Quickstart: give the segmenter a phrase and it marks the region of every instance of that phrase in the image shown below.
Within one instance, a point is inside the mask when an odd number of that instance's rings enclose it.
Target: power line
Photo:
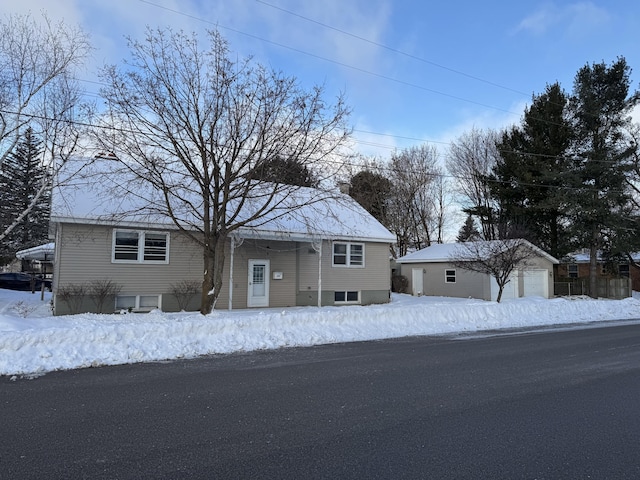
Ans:
[[[399,79],[371,71],[312,53],[287,45],[267,39],[226,26],[189,14],[160,5],[154,3],[147,0],[138,0],[141,2],[157,8],[161,9],[208,24],[251,38],[308,56],[378,78],[400,84],[406,86],[460,101],[473,104],[512,115],[520,116],[520,114],[501,108],[440,91]]]
[[[475,76],[414,55],[375,41],[366,38],[338,28],[318,21],[283,8],[266,2],[262,0],[256,0],[257,2],[269,7],[318,25],[335,31],[375,46],[406,57],[468,78],[480,82],[502,89],[525,96],[529,96],[530,94]]]

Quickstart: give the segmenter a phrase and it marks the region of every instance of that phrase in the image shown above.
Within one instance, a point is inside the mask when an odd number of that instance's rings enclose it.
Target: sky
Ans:
[[[83,314],[52,317],[49,306],[51,292],[34,294],[0,289],[0,375],[8,375],[12,380],[35,378],[51,371],[196,357],[201,355],[224,354],[270,349],[429,335],[448,335],[458,340],[485,335],[519,334],[516,329],[535,330],[585,328],[638,323],[640,299],[598,300],[582,297],[544,299],[538,296],[506,300],[500,303],[468,299],[393,294],[389,304],[362,306],[273,308],[216,311],[206,316],[196,313],[165,313],[158,311],[142,314]]]
[[[413,0],[328,0],[309,2],[287,0],[23,0],[0,5],[1,14],[46,11],[50,18],[79,26],[90,33],[95,52],[81,76],[89,95],[98,93],[96,70],[105,64],[119,64],[128,54],[125,36],[142,40],[146,26],[198,32],[203,40],[207,29],[218,28],[238,58],[252,56],[255,61],[297,78],[305,88],[323,84],[329,102],[343,92],[352,111],[354,151],[386,161],[395,150],[430,143],[436,146],[444,159],[448,144],[473,128],[501,128],[519,122],[532,95],[542,93],[547,85],[557,81],[570,93],[576,72],[587,63],[611,63],[623,55],[631,67],[639,70],[631,76],[634,89],[640,80],[640,1],[626,0],[564,1],[469,1],[428,2]]]

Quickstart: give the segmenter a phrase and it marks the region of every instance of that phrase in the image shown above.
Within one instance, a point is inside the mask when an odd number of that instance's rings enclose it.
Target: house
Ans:
[[[329,196],[312,188],[297,188],[289,194],[276,199],[279,209],[262,218],[260,222],[242,227],[226,240],[223,284],[215,308],[219,309],[384,303],[390,300],[389,248],[396,238],[348,195],[336,193]],[[128,310],[137,312],[158,309],[165,311],[196,310],[200,305],[200,287],[203,275],[203,249],[166,219],[151,212],[133,209],[119,210],[121,201],[105,190],[98,193],[93,185],[89,188],[60,187],[54,191],[51,220],[55,241],[53,297],[55,314],[99,311],[99,295],[90,293],[91,282],[110,282],[118,287],[100,305],[104,312]],[[197,285],[198,292],[187,299],[186,307],[180,300],[180,285]]]
[[[400,269],[400,274],[407,278],[410,294],[417,295],[441,296],[497,300],[498,286],[494,278],[487,274],[483,274],[456,267],[451,259],[461,257],[467,250],[463,244],[452,243],[450,244],[435,244],[397,259]],[[504,289],[502,299],[535,296],[549,298],[553,296],[553,265],[558,263],[558,260],[525,240],[517,240],[520,244],[531,250],[532,254],[527,263],[527,267],[514,271]],[[488,242],[469,242],[475,244]]]
[[[637,266],[640,261],[640,252],[631,254],[631,260],[623,259],[614,262],[603,259],[599,251],[597,261],[597,267],[598,297],[622,298],[631,296],[632,290],[640,291],[640,267]],[[556,283],[556,294],[567,295],[579,295],[588,294],[590,269],[590,252],[586,249],[566,256],[560,260],[555,269]]]

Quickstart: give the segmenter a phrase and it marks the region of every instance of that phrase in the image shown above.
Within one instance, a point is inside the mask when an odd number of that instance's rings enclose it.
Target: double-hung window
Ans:
[[[576,264],[568,264],[567,269],[569,278],[578,278],[578,265]]]
[[[344,267],[364,267],[364,244],[360,243],[338,242],[333,242],[333,258],[332,262],[333,266]]]
[[[454,269],[449,269],[445,270],[445,283],[456,283],[456,270]]]
[[[112,261],[115,263],[155,263],[164,264],[168,263],[169,235],[167,232],[155,232],[115,229],[113,235],[113,240]]]

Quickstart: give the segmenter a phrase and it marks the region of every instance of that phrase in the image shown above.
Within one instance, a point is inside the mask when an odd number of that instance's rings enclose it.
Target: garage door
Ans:
[[[548,286],[547,277],[548,273],[547,270],[525,270],[523,273],[523,292],[525,297],[530,296],[539,296],[544,298],[548,298]]]

